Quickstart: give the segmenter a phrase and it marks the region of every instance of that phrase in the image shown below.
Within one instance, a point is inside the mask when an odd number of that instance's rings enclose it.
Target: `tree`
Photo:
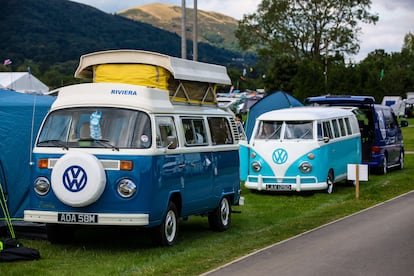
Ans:
[[[414,33],[413,35],[410,31],[409,33],[405,35],[404,39],[404,43],[402,48],[402,52],[408,52],[408,54],[410,54],[414,55]]]
[[[359,50],[359,41],[357,37],[361,29],[358,25],[359,22],[376,24],[379,16],[368,12],[372,0],[262,0],[257,12],[243,17],[236,32],[241,47],[246,50],[252,47],[269,49],[276,55],[289,55],[294,57],[297,62],[306,59],[322,61],[325,54],[335,56],[339,52],[345,54],[356,54]]]

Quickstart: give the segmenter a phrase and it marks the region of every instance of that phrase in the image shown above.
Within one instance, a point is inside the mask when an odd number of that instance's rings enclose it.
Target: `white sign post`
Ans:
[[[348,164],[347,167],[347,179],[349,180],[353,180],[355,181],[356,193],[356,197],[358,200],[359,196],[359,181],[368,181],[368,165],[364,164]]]

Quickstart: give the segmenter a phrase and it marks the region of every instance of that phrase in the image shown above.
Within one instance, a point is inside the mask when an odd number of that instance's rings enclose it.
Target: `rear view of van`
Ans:
[[[383,105],[375,104],[375,99],[369,96],[329,95],[327,96],[310,97],[306,99],[306,104],[315,105],[320,105],[339,106],[350,109],[354,112],[357,117],[361,132],[362,152],[362,162],[368,165],[371,171],[381,174],[386,174],[390,168],[394,168],[404,169],[404,149],[403,136],[400,127],[404,127],[408,125],[407,121],[401,121],[401,126],[398,122],[396,115],[391,107]]]

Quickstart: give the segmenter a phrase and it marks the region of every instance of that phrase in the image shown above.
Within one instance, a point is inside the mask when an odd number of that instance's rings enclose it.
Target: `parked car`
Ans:
[[[240,141],[240,164],[241,180],[245,181],[245,187],[251,190],[265,191],[292,192],[311,191],[320,190],[329,193],[334,192],[334,183],[347,179],[347,164],[361,164],[361,142],[359,126],[356,117],[351,111],[340,108],[322,107],[295,107],[275,110],[264,113],[257,118],[252,137],[248,140]]]
[[[404,120],[399,124],[396,116],[392,108],[384,105],[376,104],[374,97],[370,96],[331,95],[326,96],[310,97],[306,99],[305,103],[315,105],[323,105],[349,107],[358,107],[351,110],[356,114],[360,126],[362,147],[362,163],[369,165],[370,170],[382,174],[386,174],[390,168],[394,168],[404,169],[404,149],[403,136],[400,127],[404,127],[408,125],[408,121]]]

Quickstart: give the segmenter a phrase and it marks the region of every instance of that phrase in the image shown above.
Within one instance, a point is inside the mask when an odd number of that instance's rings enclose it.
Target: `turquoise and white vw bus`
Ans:
[[[74,85],[60,88],[57,97],[41,127],[33,151],[31,207],[24,212],[25,221],[46,223],[48,237],[51,242],[61,242],[67,240],[79,226],[109,225],[114,226],[141,226],[152,228],[155,242],[162,245],[171,245],[176,241],[179,218],[187,218],[192,215],[207,215],[211,228],[222,232],[230,227],[232,206],[239,203],[240,193],[238,141],[239,137],[233,115],[216,106],[215,84],[231,84],[225,67],[180,59],[150,52],[130,50],[119,50],[94,53],[82,56],[75,76],[94,79],[92,83]]]
[[[265,113],[258,117],[250,141],[240,141],[241,179],[245,181],[245,187],[252,190],[267,191],[297,191],[325,190],[329,193],[333,193],[334,183],[347,178],[347,164],[361,164],[361,139],[357,120],[354,114],[349,110],[337,108],[319,107],[297,107],[277,110]]]

